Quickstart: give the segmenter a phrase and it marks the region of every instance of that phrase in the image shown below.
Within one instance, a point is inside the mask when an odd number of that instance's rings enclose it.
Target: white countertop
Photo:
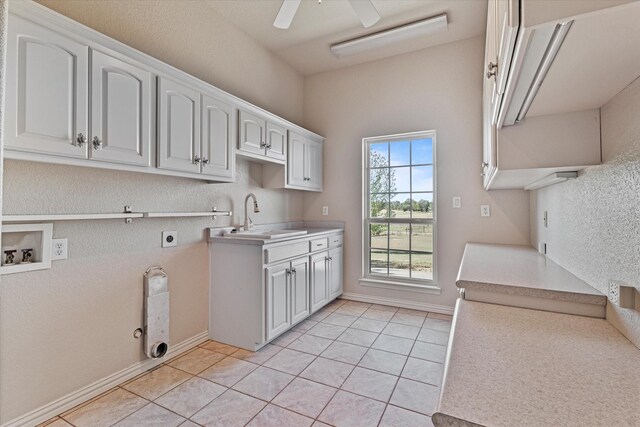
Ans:
[[[640,351],[606,320],[467,301],[459,299],[456,308],[445,368],[445,375],[437,410],[432,419],[435,426],[469,426],[473,423],[488,426],[640,426]]]
[[[568,271],[539,253],[534,248],[527,246],[467,243],[456,282],[456,287],[461,288],[514,295],[534,297],[606,306],[606,297],[601,293]]]
[[[326,235],[339,234],[345,233],[343,229],[335,228],[324,229],[314,228],[296,228],[296,230],[300,230],[307,231],[307,234],[293,236],[284,238],[268,239],[242,237],[224,236],[214,236],[209,238],[210,242],[218,243],[256,245],[274,244],[307,238],[321,237]],[[260,230],[262,228],[256,228],[256,230]]]

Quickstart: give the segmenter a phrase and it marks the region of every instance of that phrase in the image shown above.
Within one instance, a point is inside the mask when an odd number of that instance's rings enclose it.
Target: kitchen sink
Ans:
[[[246,231],[241,231],[225,233],[223,237],[230,237],[256,239],[278,239],[299,236],[308,234],[306,230],[250,230]]]

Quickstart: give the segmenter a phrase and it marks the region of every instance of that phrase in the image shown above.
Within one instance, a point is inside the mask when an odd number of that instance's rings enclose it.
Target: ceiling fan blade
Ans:
[[[276,28],[283,29],[288,29],[290,26],[300,4],[301,0],[283,0],[282,4],[273,24]]]
[[[367,28],[373,25],[380,20],[380,16],[378,12],[373,4],[371,0],[348,0],[351,6],[365,28]]]

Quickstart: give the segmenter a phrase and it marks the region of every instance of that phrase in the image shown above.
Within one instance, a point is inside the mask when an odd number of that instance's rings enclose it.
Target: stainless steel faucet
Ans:
[[[249,198],[253,198],[254,209],[254,213],[259,213],[260,211],[256,197],[253,193],[249,193],[245,198],[245,202],[244,206],[245,210],[244,223],[244,230],[247,231],[251,229],[252,227],[252,222],[248,215],[247,206],[247,205]]]

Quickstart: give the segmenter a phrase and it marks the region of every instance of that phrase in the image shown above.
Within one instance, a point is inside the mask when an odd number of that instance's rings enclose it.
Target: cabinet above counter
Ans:
[[[235,182],[235,156],[244,154],[250,145],[249,139],[256,135],[255,129],[242,124],[251,116],[257,123],[265,160],[287,165],[287,134],[291,132],[322,142],[322,137],[100,33],[34,2],[11,2],[9,7],[5,158],[184,177],[215,182]]]
[[[485,189],[538,188],[556,173],[573,172],[573,176],[586,167],[601,164],[599,109],[640,74],[640,4],[626,0],[578,2],[554,2],[523,0],[489,0],[487,26],[483,96],[483,159],[481,172]]]

